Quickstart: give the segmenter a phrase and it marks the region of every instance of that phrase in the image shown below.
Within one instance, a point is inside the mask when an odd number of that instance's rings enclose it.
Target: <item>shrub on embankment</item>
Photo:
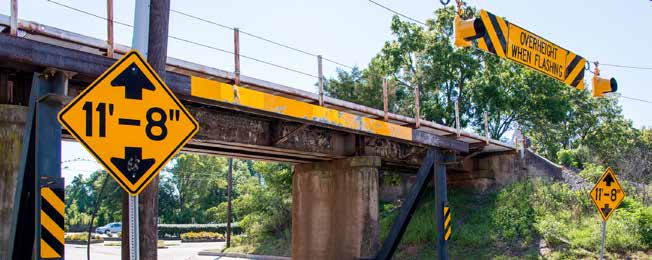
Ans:
[[[544,256],[555,258],[595,257],[599,252],[601,236],[601,219],[590,199],[587,190],[573,191],[564,184],[558,183],[548,183],[535,181],[515,183],[494,191],[481,194],[452,190],[449,195],[449,203],[453,217],[452,234],[449,244],[450,254],[453,259],[476,257],[515,257],[519,258]],[[635,194],[629,194],[608,222],[606,248],[608,253],[615,257],[626,255],[636,257],[652,249],[652,207],[643,205]],[[419,208],[414,214],[397,252],[397,259],[431,258],[435,256],[435,244],[436,231],[435,227],[434,196],[426,195]],[[381,237],[385,238],[398,211],[381,213]]]
[[[212,232],[216,233],[225,234],[226,232],[226,224],[159,224],[158,229],[159,237],[180,237],[181,234],[192,232],[198,233],[199,232]],[[232,230],[233,234],[237,234],[241,233],[241,229],[237,223],[232,223]]]

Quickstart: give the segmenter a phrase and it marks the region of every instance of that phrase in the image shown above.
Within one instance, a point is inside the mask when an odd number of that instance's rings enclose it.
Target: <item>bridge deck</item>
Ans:
[[[465,153],[482,148],[481,152],[508,152],[514,150],[514,146],[491,139],[487,145],[485,137],[463,131],[457,138],[457,129],[423,120],[418,130],[412,127],[415,123],[415,119],[391,113],[388,115],[389,121],[383,121],[384,111],[329,97],[324,97],[324,107],[315,105],[319,98],[317,94],[241,75],[241,86],[235,87],[230,84],[234,78],[234,73],[190,62],[168,57],[166,82],[182,100],[231,110],[248,112],[263,116],[278,117],[290,121],[372,136],[382,137],[419,146],[432,146],[455,150]],[[78,77],[90,80],[102,73],[114,60],[103,55],[108,46],[105,41],[28,21],[20,20],[19,24],[20,34],[29,37],[13,37],[0,33],[0,58],[0,65],[10,67],[22,66],[49,67],[78,73]],[[9,24],[9,17],[0,14],[0,31]],[[118,56],[129,51],[129,46],[117,45],[115,49]]]

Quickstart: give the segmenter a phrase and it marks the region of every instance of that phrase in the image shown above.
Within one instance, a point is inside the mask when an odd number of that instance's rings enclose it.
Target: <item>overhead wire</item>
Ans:
[[[404,18],[412,21],[419,24],[423,25],[424,26],[428,26],[423,22],[418,20],[403,14],[379,3],[372,0],[367,0],[370,2],[380,7]]]
[[[283,69],[289,71],[308,76],[315,78],[320,78],[313,74],[305,72],[285,66],[277,64],[267,61],[250,56],[240,54],[240,57],[251,60],[271,66]],[[211,46],[207,44],[201,43],[173,35],[168,35],[168,38],[184,42],[198,46],[229,54],[235,54],[233,51],[225,50],[217,47]],[[65,4],[52,0],[45,0],[47,1],[60,6],[91,16],[107,21],[109,21],[109,19],[105,17]],[[114,23],[124,26],[128,27],[133,28],[133,25],[119,21],[113,20]]]
[[[263,41],[288,49],[307,55],[315,57],[319,56],[319,55],[288,45],[267,38],[239,29],[240,33],[262,41]],[[232,30],[236,29],[233,27],[218,23],[214,21],[190,14],[185,12],[172,9],[168,9],[172,12],[183,16],[201,21],[210,24],[220,27],[224,29]],[[337,65],[351,69],[354,68],[353,67],[331,59],[326,57],[322,57],[322,59],[330,62]]]
[[[652,67],[644,67],[634,66],[622,65],[612,64],[600,63],[601,66],[607,66],[623,68],[635,69],[646,70],[652,70]]]
[[[289,67],[277,64],[260,59],[251,56],[240,54],[241,57],[257,62],[289,71],[318,79],[320,77],[313,74],[294,69]],[[240,30],[241,33],[266,42],[311,56],[317,57],[318,55],[281,43],[244,31]],[[180,37],[173,35],[168,35],[169,38],[179,41],[232,55],[236,54],[234,52]],[[109,21],[109,19],[91,12],[74,7],[70,5],[52,0],[45,0],[65,8],[85,14],[102,20]],[[234,27],[227,26],[213,21],[177,10],[170,9],[170,11],[184,16],[202,21],[225,29],[233,30]],[[368,1],[384,9],[420,25],[427,26],[427,24],[418,20],[372,0]],[[645,67],[624,65],[614,64],[602,63],[599,65],[622,68],[646,70],[652,70],[652,67]],[[322,59],[337,65],[351,69],[354,67],[333,60],[322,56]],[[133,25],[112,19],[112,23],[128,27],[133,28]],[[647,103],[652,103],[652,101],[623,96],[620,97]],[[482,51],[482,50],[472,45],[474,49]],[[589,72],[593,73],[590,69]]]
[[[622,95],[621,95],[618,97],[628,99],[641,102],[648,103],[652,104],[652,101],[636,98],[624,96]]]

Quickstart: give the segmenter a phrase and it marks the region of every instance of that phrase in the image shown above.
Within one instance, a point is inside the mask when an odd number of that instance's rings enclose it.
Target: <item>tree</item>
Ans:
[[[200,223],[204,223],[206,219],[205,211],[208,204],[216,205],[226,200],[226,159],[222,157],[192,154],[182,154],[175,158],[173,165],[169,170],[171,174],[169,178],[170,184],[161,185],[168,189],[174,187],[175,195],[171,196],[176,199],[176,207],[173,207],[177,219],[171,220],[177,223],[193,223],[193,221]]]

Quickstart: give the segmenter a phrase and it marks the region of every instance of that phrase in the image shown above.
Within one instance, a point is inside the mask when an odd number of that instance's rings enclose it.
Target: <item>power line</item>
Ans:
[[[642,99],[630,97],[625,96],[621,95],[619,96],[622,98],[638,101],[646,103],[648,103],[652,104],[652,101],[650,101]]]
[[[260,59],[245,55],[240,54],[240,58],[241,57],[261,63],[271,66],[283,69],[289,71],[308,76],[313,77],[318,79],[319,77],[315,75],[305,72],[294,69],[281,65],[266,61]],[[205,44],[183,38],[172,35],[168,35],[169,38],[180,41],[195,45],[214,50],[234,55],[235,53],[231,51],[226,50]],[[95,17],[102,20],[109,21],[109,19],[105,17],[83,10],[74,7],[58,2],[51,0],[45,0],[47,1],[66,8]],[[128,27],[133,28],[133,25],[119,21],[113,20],[114,23]]]
[[[630,66],[626,65],[608,64],[600,63],[600,66],[607,66],[623,68],[635,69],[648,70],[652,70],[652,67],[646,67]]]
[[[241,30],[239,32],[250,37],[270,43],[278,46],[298,52],[304,54],[315,57],[319,56],[318,55],[292,46],[275,41],[269,39],[264,37],[260,36]],[[236,28],[222,24],[203,18],[184,12],[172,9],[170,9],[170,13],[171,12],[194,19],[217,26],[224,29],[233,30]],[[333,60],[322,56],[322,59],[343,67],[351,69],[354,67]]]
[[[380,7],[404,18],[425,26],[427,26],[426,24],[416,19],[410,17],[392,9],[383,5],[372,0],[367,0],[370,2]]]

